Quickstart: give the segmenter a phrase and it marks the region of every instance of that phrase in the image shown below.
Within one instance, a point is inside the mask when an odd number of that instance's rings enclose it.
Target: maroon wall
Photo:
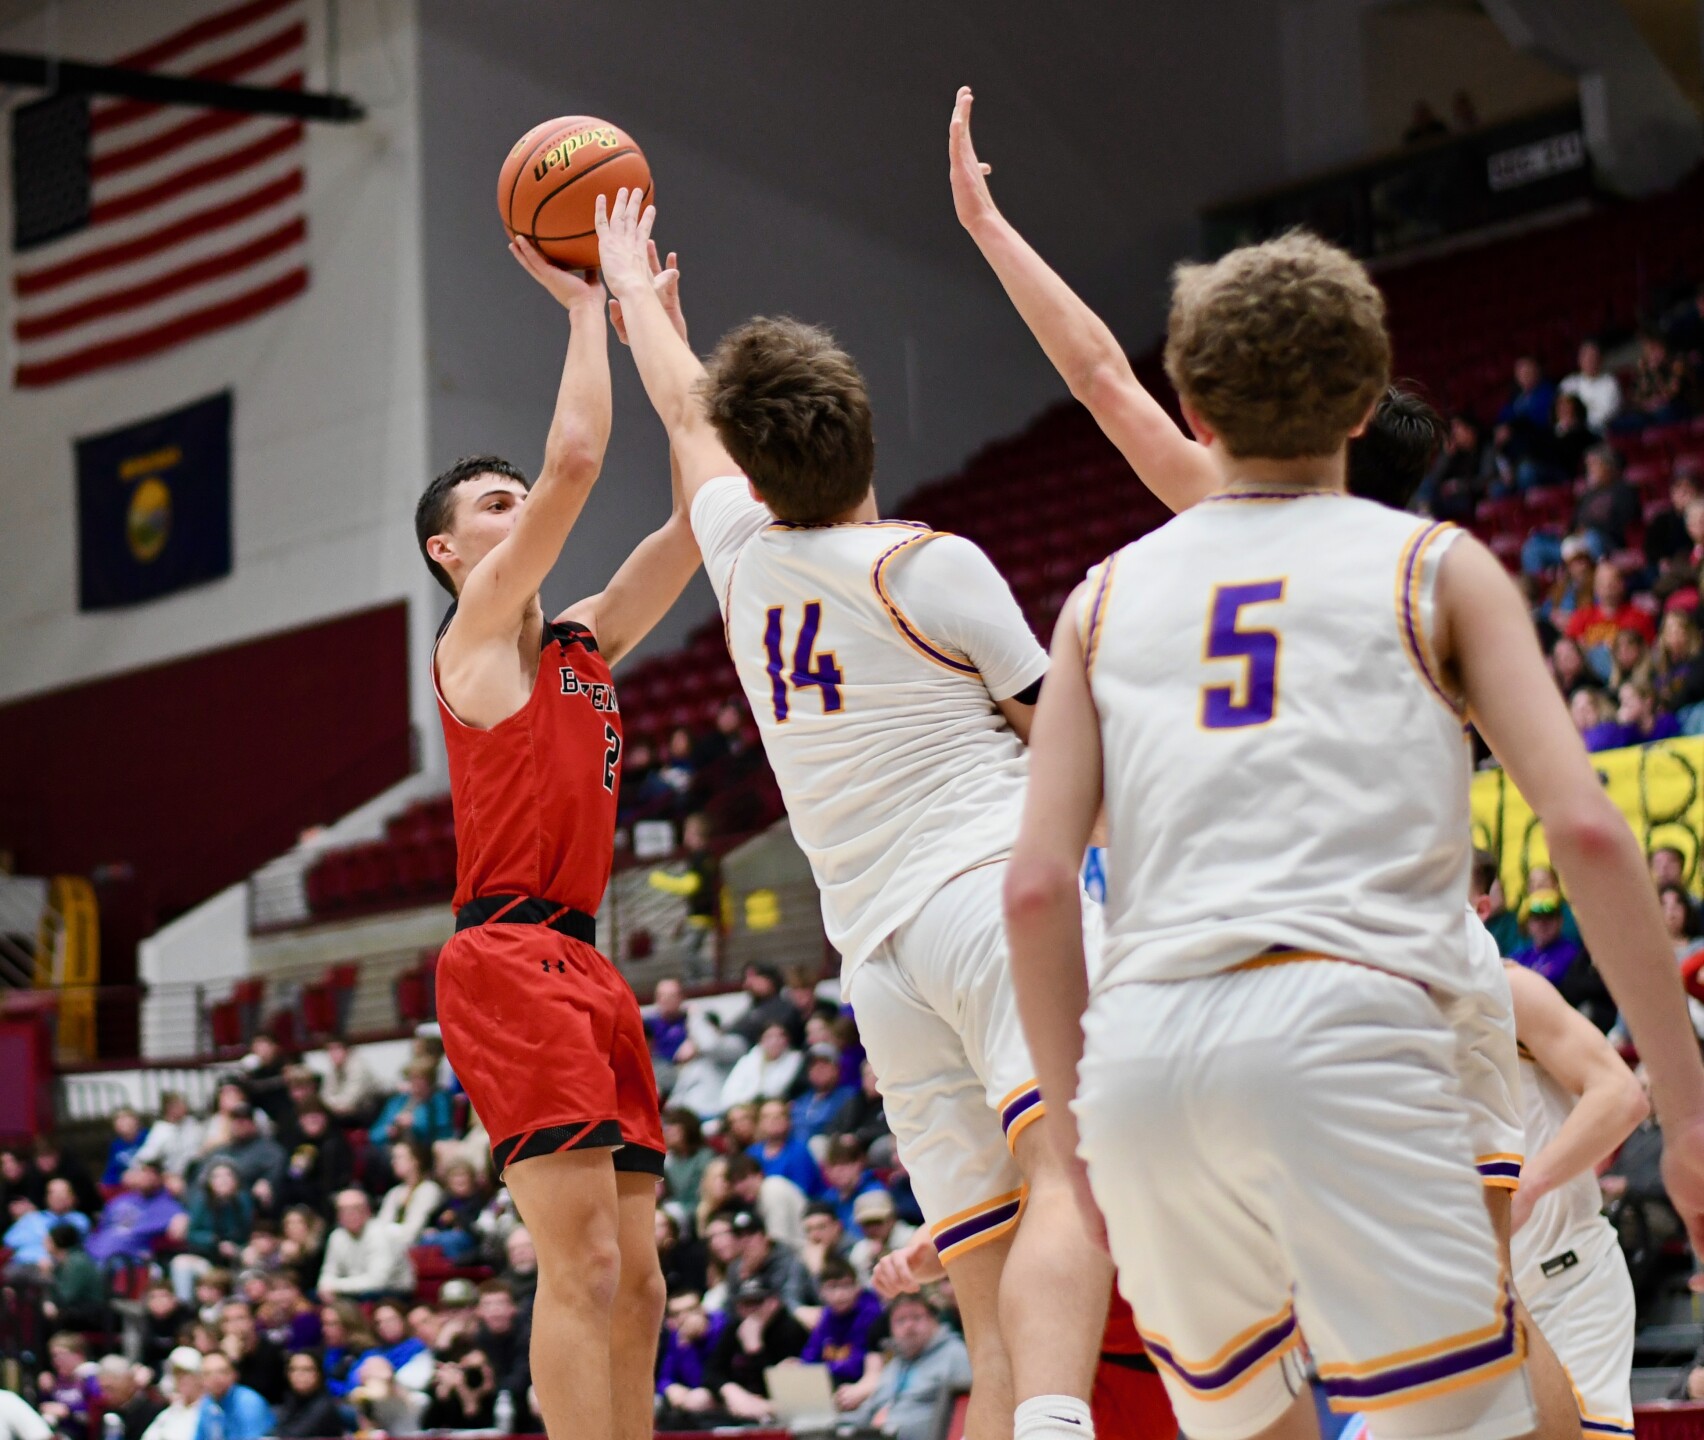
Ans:
[[[400,603],[0,706],[0,847],[12,849],[22,874],[81,873],[112,866],[99,885],[103,931],[103,981],[118,984],[134,977],[134,942],[291,846],[303,827],[334,820],[407,774],[412,766],[405,602]]]

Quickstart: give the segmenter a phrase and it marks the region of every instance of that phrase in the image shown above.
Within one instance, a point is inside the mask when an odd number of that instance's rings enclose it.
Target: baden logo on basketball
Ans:
[[[568,166],[578,150],[594,143],[603,149],[613,149],[620,145],[621,137],[614,128],[605,126],[593,128],[570,135],[546,152],[535,164],[533,172],[535,179],[542,180],[551,169]]]

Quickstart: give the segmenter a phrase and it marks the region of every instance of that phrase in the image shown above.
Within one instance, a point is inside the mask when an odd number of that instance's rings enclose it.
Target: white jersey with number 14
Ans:
[[[791,826],[819,884],[827,936],[843,956],[842,984],[860,961],[955,875],[1010,854],[1020,817],[1028,756],[994,703],[1018,695],[1041,678],[1048,663],[1003,579],[980,549],[965,540],[902,521],[800,526],[778,523],[738,476],[712,480],[695,497],[690,518],[724,618],[728,648],[789,812]]]

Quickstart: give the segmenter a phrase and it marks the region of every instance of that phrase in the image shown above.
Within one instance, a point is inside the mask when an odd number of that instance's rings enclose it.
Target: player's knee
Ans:
[[[628,1258],[622,1265],[616,1301],[633,1317],[651,1327],[660,1326],[667,1299],[666,1284],[654,1250],[647,1254]]]
[[[614,1304],[620,1283],[621,1261],[619,1250],[612,1236],[609,1240],[588,1239],[575,1246],[572,1254],[539,1255],[539,1287],[558,1303],[578,1309],[592,1309],[608,1312]]]

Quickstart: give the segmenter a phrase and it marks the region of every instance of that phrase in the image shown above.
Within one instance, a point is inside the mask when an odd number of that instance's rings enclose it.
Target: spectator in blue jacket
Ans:
[[[258,1393],[238,1383],[235,1368],[229,1358],[221,1352],[215,1351],[203,1357],[201,1375],[204,1391],[203,1404],[193,1440],[260,1440],[275,1433],[275,1422],[272,1409]]]
[[[853,1136],[841,1135],[831,1142],[824,1160],[824,1171],[829,1191],[824,1197],[835,1209],[848,1236],[861,1237],[862,1233],[854,1213],[856,1201],[862,1195],[871,1191],[885,1191],[881,1182],[866,1165],[866,1153],[862,1144]]]
[[[820,1197],[825,1189],[823,1174],[805,1142],[793,1134],[792,1113],[786,1100],[770,1099],[763,1102],[759,1112],[756,1142],[746,1152],[761,1165],[766,1176],[780,1176],[793,1182],[808,1199]]]
[[[137,1111],[127,1106],[119,1109],[112,1115],[113,1136],[109,1142],[105,1167],[100,1178],[100,1185],[114,1189],[122,1184],[124,1175],[147,1139],[148,1130]]]
[[[852,1087],[843,1083],[841,1057],[838,1047],[824,1041],[810,1046],[806,1058],[806,1078],[808,1090],[793,1103],[793,1132],[807,1143],[818,1136],[832,1133],[835,1120],[854,1092]]]
[[[429,1149],[436,1141],[456,1138],[450,1096],[437,1085],[437,1066],[429,1060],[416,1059],[405,1070],[405,1089],[389,1098],[369,1132],[369,1142],[376,1147],[387,1148],[396,1141],[411,1137]]]
[[[86,1237],[91,1227],[90,1218],[75,1209],[75,1194],[69,1182],[61,1178],[55,1178],[47,1183],[44,1207],[38,1209],[28,1197],[20,1194],[14,1197],[12,1209],[13,1220],[0,1243],[13,1252],[7,1266],[42,1271],[48,1266],[47,1238],[52,1228],[61,1223],[72,1224]]]

